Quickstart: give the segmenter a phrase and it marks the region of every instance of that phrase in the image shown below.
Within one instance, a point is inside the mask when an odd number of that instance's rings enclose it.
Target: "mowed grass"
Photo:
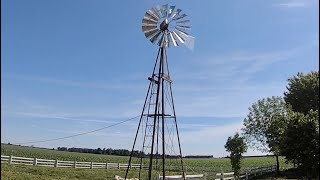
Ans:
[[[13,165],[2,164],[1,171],[1,178],[6,179],[73,179],[112,179],[116,175],[124,176],[124,170],[91,169],[56,168],[48,167]],[[102,155],[96,154],[80,153],[43,149],[28,147],[17,146],[1,144],[1,155],[10,155],[24,157],[50,159],[55,159],[69,161],[101,162],[122,163],[127,163],[129,157],[125,156]],[[184,160],[184,165],[187,166],[187,174],[193,174],[207,172],[211,174],[218,172],[232,172],[230,159],[226,158],[207,158],[205,159],[189,158]],[[251,157],[249,158],[244,158],[242,162],[242,170],[259,167],[275,165],[276,161],[275,157]],[[280,169],[285,170],[291,168],[292,164],[286,164],[284,158],[280,156]]]
[[[95,169],[94,170],[88,169],[81,169],[63,168],[59,168],[43,167],[35,166],[15,165],[1,164],[1,179],[10,180],[53,180],[59,179],[60,180],[77,180],[75,179],[84,180],[109,180],[113,179],[116,174],[122,176],[126,172],[123,170],[117,170]]]

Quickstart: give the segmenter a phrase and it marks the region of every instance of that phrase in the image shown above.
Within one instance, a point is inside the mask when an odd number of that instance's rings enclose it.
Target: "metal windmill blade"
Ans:
[[[190,20],[184,19],[188,16],[185,14],[181,14],[182,10],[177,8],[174,6],[170,6],[167,4],[161,6],[159,5],[153,8],[146,12],[143,18],[142,23],[142,30],[148,40],[149,39],[153,44],[157,43],[161,47],[180,46],[178,45],[183,44],[190,49],[193,49],[194,43],[195,38],[188,34],[191,32]]]

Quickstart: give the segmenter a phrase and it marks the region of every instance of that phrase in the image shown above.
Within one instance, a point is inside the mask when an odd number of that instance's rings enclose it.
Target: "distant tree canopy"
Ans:
[[[291,78],[288,79],[288,84],[287,88],[288,92],[284,92],[284,99],[287,104],[291,106],[293,111],[298,112],[300,112],[304,114],[308,114],[308,113],[311,109],[315,111],[320,109],[319,108],[319,72],[317,72],[311,71],[311,72],[307,74],[299,73],[295,76]]]
[[[213,155],[187,155],[189,156],[185,156],[184,158],[213,158]]]

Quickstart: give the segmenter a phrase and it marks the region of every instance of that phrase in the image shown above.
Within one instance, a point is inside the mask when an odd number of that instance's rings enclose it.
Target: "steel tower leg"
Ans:
[[[173,96],[171,82],[169,85],[171,99],[173,114],[174,112],[174,121],[176,129],[177,136],[179,148],[179,150],[181,161],[182,175],[184,180],[186,179],[185,175],[184,162],[183,164],[182,153],[180,139],[178,128],[176,117],[176,114],[175,109]],[[170,76],[169,67],[168,63],[166,60],[167,69],[168,73],[168,76]],[[166,59],[167,61],[167,58]]]
[[[166,136],[170,138],[171,131],[166,134],[166,127],[168,122],[170,123],[167,118],[174,118],[172,122],[172,129],[174,135],[174,128],[176,132],[179,149],[179,157],[181,161],[181,166],[182,176],[184,180],[185,180],[185,171],[183,161],[179,134],[174,104],[173,96],[169,71],[167,59],[166,48],[160,46],[157,57],[156,62],[153,69],[152,78],[148,78],[150,82],[144,104],[137,130],[134,141],[125,177],[126,179],[128,176],[128,172],[131,166],[133,154],[140,128],[140,126],[143,126],[143,118],[146,117],[146,128],[144,132],[143,142],[143,146],[142,150],[145,154],[145,147],[150,148],[149,159],[149,165],[147,176],[145,180],[152,180],[156,175],[153,171],[153,162],[156,158],[156,169],[158,169],[158,159],[162,161],[162,170],[161,174],[164,180],[167,175],[166,170],[166,157],[166,148],[174,148],[174,143],[173,139],[167,139],[169,143],[171,140],[172,146],[168,146]],[[158,142],[161,138],[162,142],[161,144],[162,154],[161,159],[158,153],[159,147]],[[166,103],[172,104],[169,114],[165,112],[166,110]],[[143,159],[141,156],[140,161],[139,179],[141,178],[142,164]],[[148,137],[151,141],[146,142],[146,137]],[[148,103],[149,103],[147,112],[145,112]],[[155,105],[154,107],[150,108],[151,104]],[[172,150],[168,157],[170,158]],[[157,74],[154,72],[157,71]],[[146,147],[145,142],[147,145]]]
[[[142,121],[143,115],[146,105],[147,100],[149,95],[151,84],[152,83],[150,80],[149,86],[148,88],[146,97],[144,103],[143,108],[141,113],[139,122],[135,137],[132,149],[129,160],[127,169],[126,170],[125,179],[127,178],[129,169],[130,169],[131,163],[132,158],[136,142],[140,127]],[[154,74],[155,70],[157,64],[160,51],[160,49],[159,49],[155,64],[153,70],[152,74]],[[141,171],[141,166],[140,169]]]

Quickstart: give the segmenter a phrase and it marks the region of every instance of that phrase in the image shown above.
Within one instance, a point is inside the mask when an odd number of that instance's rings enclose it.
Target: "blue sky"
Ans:
[[[67,1],[57,0],[53,1],[43,0],[2,0],[1,8],[1,142],[17,143],[62,137],[96,129],[140,115],[148,84],[147,78],[151,73],[158,47],[149,42],[141,31],[141,21],[145,12],[157,4],[176,5],[186,13],[192,24],[192,35],[196,38],[193,52],[183,47],[167,49],[171,76],[174,81],[173,90],[184,155],[207,154],[218,156],[226,155],[224,145],[228,137],[241,130],[242,123],[248,112],[248,108],[259,99],[272,96],[282,96],[286,88],[288,78],[300,72],[308,72],[319,69],[319,47],[318,0],[278,0],[214,1],[210,0],[196,1],[157,1],[145,0],[137,1],[71,0]],[[131,148],[138,121],[134,120],[118,126],[94,133],[63,140],[34,144],[36,146],[55,148],[59,146],[96,148],[100,147],[123,148]],[[247,155],[255,155],[262,153],[249,149]]]

